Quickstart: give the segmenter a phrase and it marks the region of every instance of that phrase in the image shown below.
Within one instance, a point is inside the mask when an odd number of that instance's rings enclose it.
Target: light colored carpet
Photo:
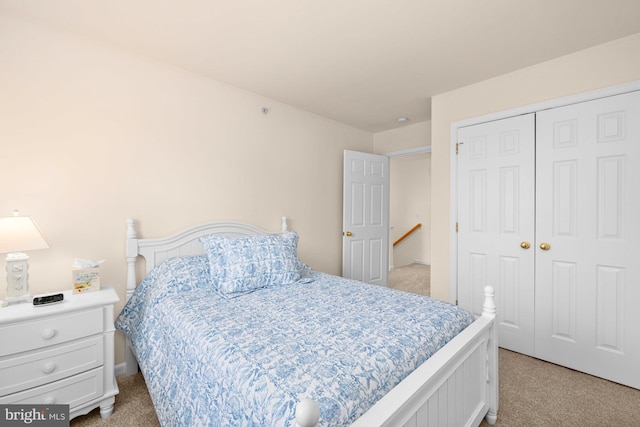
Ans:
[[[430,296],[430,266],[417,263],[399,267],[389,272],[389,287],[409,292]]]
[[[121,427],[158,427],[160,424],[157,417],[143,377],[140,372],[135,375],[127,376],[118,376],[117,380],[120,392],[116,397],[114,412],[109,418],[103,420],[100,415],[98,407],[86,415],[75,418],[70,422],[70,427],[94,427],[98,426]]]
[[[555,427],[572,427],[576,426],[591,427],[609,426],[614,427],[629,427],[640,426],[640,390],[631,388],[504,349],[499,349],[499,407],[496,427],[518,426]],[[480,427],[490,427],[484,420]]]

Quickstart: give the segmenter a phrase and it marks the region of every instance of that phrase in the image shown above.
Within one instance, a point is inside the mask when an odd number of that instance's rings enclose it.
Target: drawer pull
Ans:
[[[46,374],[48,374],[54,371],[56,367],[54,363],[51,362],[47,362],[42,368],[42,372]]]
[[[47,329],[42,332],[42,338],[46,339],[50,339],[54,337],[55,333],[56,333],[55,330],[49,329]]]
[[[53,404],[55,402],[55,398],[51,396],[44,399],[43,404],[48,405]]]

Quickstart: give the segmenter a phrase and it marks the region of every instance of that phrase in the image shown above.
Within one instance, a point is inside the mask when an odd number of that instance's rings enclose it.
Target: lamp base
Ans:
[[[7,254],[6,259],[7,285],[7,296],[6,300],[13,301],[22,301],[25,297],[29,299],[28,280],[28,264],[29,256],[23,253],[18,252]]]

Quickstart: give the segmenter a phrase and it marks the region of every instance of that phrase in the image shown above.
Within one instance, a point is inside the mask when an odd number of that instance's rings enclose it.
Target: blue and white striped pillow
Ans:
[[[298,259],[297,252],[298,235],[294,232],[287,233],[236,237],[230,237],[214,234],[200,238],[209,259],[211,282],[220,294],[228,298],[232,298],[275,284],[291,284],[299,279],[302,265]]]

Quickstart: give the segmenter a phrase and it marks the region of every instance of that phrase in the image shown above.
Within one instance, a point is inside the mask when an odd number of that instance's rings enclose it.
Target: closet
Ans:
[[[481,311],[483,286],[491,285],[497,290],[499,346],[640,389],[640,201],[640,90],[457,128],[457,303],[479,315]]]

